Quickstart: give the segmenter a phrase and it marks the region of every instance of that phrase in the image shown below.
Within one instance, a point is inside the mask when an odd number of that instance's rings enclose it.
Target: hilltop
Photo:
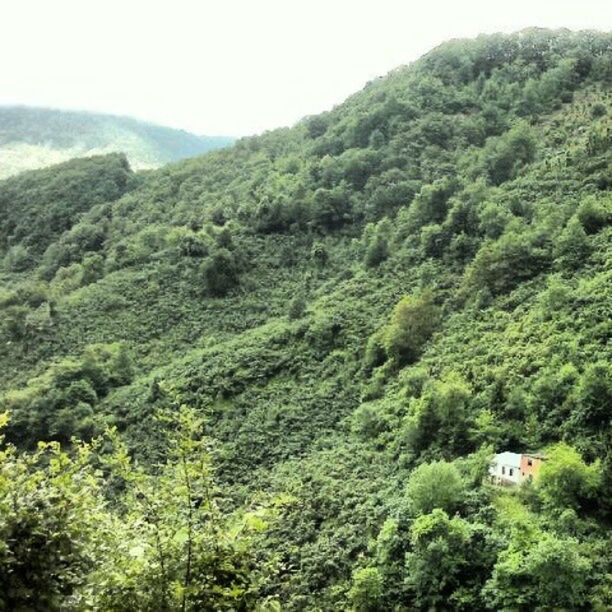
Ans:
[[[89,439],[115,425],[138,462],[160,476],[156,484],[113,463],[129,492],[97,472],[104,494],[97,510],[98,532],[83,509],[82,531],[66,533],[67,540],[87,543],[73,552],[85,586],[68,571],[56,578],[64,589],[109,609],[147,609],[186,592],[192,608],[239,609],[334,610],[610,608],[610,546],[612,358],[610,347],[612,176],[612,34],[535,30],[447,42],[413,63],[371,83],[336,108],[294,126],[239,140],[234,146],[144,174],[133,173],[125,158],[117,154],[71,162],[0,181],[0,259],[0,407],[11,412],[6,439],[25,451],[41,440]],[[178,444],[167,418],[182,412],[183,405],[204,419],[207,458],[214,464],[214,491],[190,500],[188,512],[163,513],[175,503],[176,469],[180,449],[194,449],[193,430]],[[498,451],[546,453],[540,480],[510,491],[494,487],[485,480],[490,457]],[[195,511],[214,532],[198,535],[198,579],[184,578],[186,527]],[[157,538],[167,545],[172,565],[163,565]],[[130,497],[128,484],[147,486]]]
[[[187,132],[140,121],[127,117],[93,113],[20,106],[0,106],[0,179],[28,170],[45,167],[77,157],[91,156],[123,151],[134,169],[149,169],[230,145],[234,138],[201,136]]]

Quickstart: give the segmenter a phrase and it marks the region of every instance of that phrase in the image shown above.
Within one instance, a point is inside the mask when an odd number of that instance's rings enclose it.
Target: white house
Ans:
[[[493,481],[499,484],[505,484],[512,485],[521,483],[521,461],[522,455],[518,453],[506,452],[496,454],[489,468],[489,473]]]

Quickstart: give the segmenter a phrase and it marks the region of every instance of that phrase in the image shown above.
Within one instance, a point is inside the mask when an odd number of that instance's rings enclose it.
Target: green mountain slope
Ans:
[[[131,118],[93,113],[26,107],[0,107],[0,180],[26,170],[44,167],[78,157],[97,155],[119,152],[126,154],[131,165],[136,169],[148,169],[230,145],[234,139],[227,137],[207,137],[135,120]]]
[[[287,610],[494,609],[607,609],[612,603],[609,579],[612,370],[610,357],[612,173],[612,36],[605,33],[529,30],[444,44],[414,63],[370,84],[336,108],[287,128],[237,142],[233,147],[136,177],[118,156],[74,162],[0,182],[0,206],[11,221],[1,228],[0,253],[4,258],[0,299],[0,402],[12,414],[6,436],[22,450],[39,441],[89,437],[117,425],[140,461],[153,466],[166,452],[159,413],[187,403],[206,418],[223,510],[248,509],[271,497],[289,500],[257,541],[254,585],[236,607],[247,609],[277,601]],[[494,488],[483,479],[493,452],[545,451],[549,458],[540,479],[519,489]],[[161,588],[152,560],[134,579],[142,607]]]

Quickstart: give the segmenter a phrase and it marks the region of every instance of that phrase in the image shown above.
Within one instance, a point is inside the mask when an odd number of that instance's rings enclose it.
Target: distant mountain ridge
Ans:
[[[126,117],[86,112],[22,106],[0,106],[0,180],[26,170],[44,167],[73,158],[115,152],[124,152],[134,169],[154,168],[169,162],[175,161],[227,146],[235,140],[231,137],[215,136],[203,136]]]

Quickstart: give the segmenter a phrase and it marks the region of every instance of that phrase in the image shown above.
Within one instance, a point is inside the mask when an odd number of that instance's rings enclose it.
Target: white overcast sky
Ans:
[[[446,39],[502,31],[508,32],[530,26],[612,30],[612,0],[354,0],[0,0],[0,104],[26,104],[123,114],[204,134],[244,135],[294,123],[301,117],[331,108],[373,78],[413,60]]]

